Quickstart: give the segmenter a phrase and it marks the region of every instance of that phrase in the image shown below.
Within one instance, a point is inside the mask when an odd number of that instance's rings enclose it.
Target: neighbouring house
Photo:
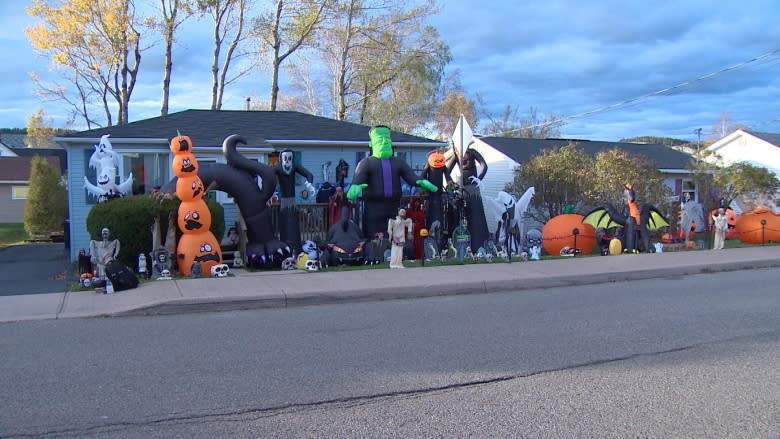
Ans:
[[[488,165],[488,171],[483,182],[483,200],[487,197],[496,197],[497,193],[505,188],[506,184],[513,181],[515,168],[547,149],[559,148],[574,142],[588,154],[595,154],[601,151],[617,148],[633,154],[641,154],[655,161],[664,178],[664,182],[678,199],[686,192],[690,193],[695,201],[699,199],[695,184],[690,177],[690,172],[687,168],[692,156],[663,145],[567,139],[549,139],[490,137],[474,137],[474,142],[470,147],[479,151]],[[486,206],[486,214],[491,231],[495,229],[498,220]]]
[[[0,223],[23,223],[23,218],[24,209],[29,189],[29,180],[32,160],[34,155],[28,155],[7,156],[0,157]],[[61,157],[54,155],[47,155],[41,154],[48,162],[53,167],[61,172],[63,171]]]
[[[316,189],[325,181],[334,183],[336,167],[342,158],[349,166],[345,186],[351,181],[357,163],[370,152],[368,147],[370,127],[291,111],[274,111],[187,110],[167,115],[138,121],[123,125],[78,132],[56,137],[55,141],[67,151],[70,224],[70,258],[76,260],[79,248],[88,248],[90,238],[85,224],[88,213],[97,200],[84,191],[84,177],[94,183],[95,173],[88,165],[91,154],[103,135],[108,135],[114,151],[123,157],[117,174],[122,181],[133,172],[133,194],[149,193],[162,186],[172,178],[169,140],[178,133],[189,136],[194,144],[193,150],[199,163],[223,162],[222,141],[231,134],[242,135],[248,143],[238,150],[248,158],[272,165],[277,163],[279,152],[285,149],[294,150],[294,160],[313,174]],[[402,157],[420,174],[430,152],[447,144],[420,137],[393,131],[392,137],[396,155]],[[239,212],[229,195],[216,190],[216,199],[224,206],[226,227],[238,220]],[[298,177],[296,194],[301,195],[304,181]],[[302,203],[314,203],[314,195],[307,199],[298,199]]]
[[[718,155],[726,166],[738,162],[746,162],[756,166],[761,166],[772,172],[780,179],[780,133],[765,133],[738,129],[732,133],[724,137],[707,147],[705,151]],[[739,213],[743,210],[738,201],[731,206]]]

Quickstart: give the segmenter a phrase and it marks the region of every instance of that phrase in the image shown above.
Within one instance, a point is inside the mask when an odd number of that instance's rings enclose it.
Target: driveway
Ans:
[[[68,252],[63,243],[50,243],[38,243],[22,244],[8,247],[0,251],[0,296],[52,293],[67,291],[70,283],[74,280],[73,266],[70,262]]]

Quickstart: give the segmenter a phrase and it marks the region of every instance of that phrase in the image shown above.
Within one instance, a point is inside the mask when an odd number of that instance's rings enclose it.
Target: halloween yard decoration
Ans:
[[[294,155],[292,150],[286,149],[280,152],[279,165],[274,169],[278,184],[280,196],[279,229],[280,239],[286,243],[296,252],[301,248],[301,240],[298,213],[295,198],[295,183],[296,175],[301,174],[306,180],[305,185],[309,194],[315,194],[315,189],[313,185],[313,174],[300,165],[293,162]]]
[[[369,133],[370,138],[371,156],[366,157],[358,163],[352,182],[347,193],[347,198],[353,202],[362,195],[365,201],[363,215],[363,234],[370,237],[379,232],[385,232],[388,220],[396,216],[402,194],[401,179],[411,186],[415,185],[435,193],[438,189],[433,183],[417,176],[406,161],[394,156],[390,128],[380,125],[371,129]]]
[[[471,129],[463,116],[461,116],[453,136],[453,155],[447,165],[447,173],[451,175],[457,166],[460,175],[459,182],[459,188],[464,203],[465,217],[470,237],[470,245],[475,251],[484,245],[490,237],[484,210],[480,189],[483,180],[488,170],[487,162],[478,151],[470,146],[473,141],[473,137]]]
[[[561,214],[550,219],[544,226],[542,230],[542,246],[547,254],[555,256],[573,254],[590,254],[596,241],[596,231],[592,225],[587,224],[583,224],[583,216],[578,214]]]
[[[113,150],[112,146],[109,140],[109,135],[103,135],[99,143],[94,146],[95,150],[91,156],[89,162],[89,167],[96,170],[96,185],[92,184],[85,175],[84,180],[84,186],[88,194],[96,198],[99,203],[113,198],[121,197],[131,192],[133,181],[133,176],[131,172],[124,181],[117,184],[116,179],[121,160],[121,156]]]
[[[628,183],[624,185],[625,201],[629,209],[629,215],[621,215],[612,204],[606,203],[586,214],[582,222],[585,224],[589,224],[595,228],[602,228],[606,230],[617,227],[625,227],[624,234],[623,251],[631,253],[646,252],[654,252],[654,247],[650,241],[650,232],[670,225],[661,213],[652,205],[644,204],[640,210],[637,206],[633,184]]]
[[[437,187],[437,191],[429,194],[427,200],[426,221],[426,225],[429,229],[434,222],[438,220],[441,225],[444,222],[443,213],[443,204],[444,188],[452,183],[451,178],[446,168],[446,158],[442,150],[435,150],[429,153],[425,166],[422,173],[422,177],[430,182]]]
[[[92,266],[95,268],[95,276],[99,279],[105,280],[107,275],[106,270],[108,263],[117,258],[120,250],[120,243],[118,239],[110,239],[110,232],[108,228],[101,228],[101,240],[90,240],[90,253]]]
[[[223,153],[227,164],[215,163],[206,163],[199,167],[198,175],[205,188],[214,184],[216,188],[229,194],[234,200],[240,211],[246,225],[247,241],[246,259],[242,262],[247,266],[257,268],[280,267],[283,260],[291,256],[292,252],[287,244],[274,237],[271,213],[267,203],[274,195],[276,178],[274,169],[267,165],[247,158],[237,151],[237,144],[246,144],[246,139],[238,135],[230,135],[223,142]],[[160,192],[171,192],[177,183],[176,179],[163,186]],[[262,184],[257,184],[256,177]]]
[[[760,244],[764,244],[770,242],[780,243],[780,216],[769,209],[763,208],[759,208],[744,213],[736,218],[736,230],[739,236],[739,240],[745,243]]]
[[[512,195],[504,191],[499,191],[495,199],[486,199],[493,210],[495,217],[500,218],[496,229],[495,238],[495,242],[503,247],[511,258],[511,253],[520,254],[523,249],[523,237],[524,233],[522,219],[530,204],[530,202],[535,193],[535,188],[530,186],[519,199],[515,199]]]
[[[211,224],[211,214],[203,198],[204,192],[204,186],[198,175],[198,168],[197,160],[192,152],[192,142],[189,137],[180,135],[173,138],[170,143],[170,149],[174,153],[173,166],[173,172],[179,179],[176,183],[176,195],[181,201],[178,211],[178,225],[182,235],[177,246],[177,262],[179,272],[184,276],[193,276],[210,275],[211,267],[222,263],[221,250],[217,239],[210,230]]]
[[[406,241],[412,239],[413,227],[411,219],[406,218],[406,209],[399,209],[396,218],[388,220],[387,232],[391,243],[390,268],[404,268],[402,263],[404,246]]]

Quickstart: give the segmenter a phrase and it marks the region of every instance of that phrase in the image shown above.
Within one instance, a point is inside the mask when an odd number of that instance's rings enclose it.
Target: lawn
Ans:
[[[0,248],[3,248],[13,244],[24,242],[24,240],[29,239],[29,235],[25,232],[23,224],[0,224]]]

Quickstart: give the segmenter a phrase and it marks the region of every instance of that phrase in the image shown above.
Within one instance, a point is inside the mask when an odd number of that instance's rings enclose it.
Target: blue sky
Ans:
[[[702,137],[707,138],[724,111],[732,121],[758,131],[780,133],[780,2],[776,0],[750,0],[734,1],[688,0],[647,2],[606,0],[549,0],[541,2],[449,0],[440,1],[441,12],[430,20],[450,47],[454,58],[448,69],[459,69],[462,84],[471,96],[480,95],[490,112],[498,113],[507,105],[517,106],[523,116],[532,105],[540,114],[564,117],[561,137],[613,141],[642,134],[696,140],[695,129],[702,128]],[[60,126],[68,113],[64,105],[42,102],[34,94],[28,71],[48,76],[48,60],[35,57],[22,30],[33,21],[24,13],[29,1],[5,0],[0,3],[0,42],[5,52],[0,70],[0,127],[25,127],[27,116],[43,105],[56,126]],[[171,111],[209,107],[210,61],[209,25],[202,23],[186,29],[184,44],[176,47]],[[158,116],[162,58],[152,50],[142,62],[143,73],[132,98],[130,120]],[[223,105],[224,109],[242,109],[246,95],[267,96],[268,72],[258,72],[227,89]]]

